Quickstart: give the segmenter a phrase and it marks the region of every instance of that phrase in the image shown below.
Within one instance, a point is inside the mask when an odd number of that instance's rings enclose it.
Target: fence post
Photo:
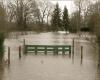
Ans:
[[[25,38],[23,41],[23,45],[25,46]]]
[[[10,47],[8,47],[8,66],[10,63]]]
[[[69,56],[71,59],[71,45],[69,48],[70,51],[69,52]]]
[[[25,38],[23,41],[23,53],[27,52],[25,50]]]
[[[74,44],[75,42],[73,37],[72,46],[72,58],[74,64]]]
[[[21,59],[21,46],[19,46],[19,59]]]
[[[99,57],[98,62],[98,67],[100,67],[100,46],[99,48],[99,55],[98,53]]]
[[[81,65],[83,62],[83,46],[81,46]]]

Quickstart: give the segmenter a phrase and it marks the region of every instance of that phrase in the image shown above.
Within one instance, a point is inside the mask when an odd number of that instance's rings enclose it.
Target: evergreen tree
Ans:
[[[66,7],[65,5],[62,18],[62,24],[65,31],[69,31],[70,27],[69,29],[70,23],[69,22],[68,11]]]
[[[53,12],[51,22],[52,30],[55,31],[61,30],[62,25],[61,22],[62,24],[61,15],[61,11],[59,7],[59,4],[57,3],[55,8]]]

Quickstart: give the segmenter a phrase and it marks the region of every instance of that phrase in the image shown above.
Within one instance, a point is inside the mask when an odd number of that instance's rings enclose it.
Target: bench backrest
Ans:
[[[69,45],[25,45],[24,48],[25,53],[29,52],[28,53],[30,52],[41,51],[56,51],[54,50],[61,51],[67,51],[71,52],[71,46]]]

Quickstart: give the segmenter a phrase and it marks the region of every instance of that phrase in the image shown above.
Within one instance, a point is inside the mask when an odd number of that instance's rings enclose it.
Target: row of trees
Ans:
[[[40,2],[42,1],[37,2],[34,0],[15,0],[14,2],[10,2],[8,5],[8,12],[11,14],[10,17],[8,13],[9,18],[10,22],[14,22],[15,20],[15,24],[16,22],[18,27],[16,27],[20,30],[30,30],[28,29],[32,30],[34,27],[34,30],[43,30],[47,27],[43,27],[46,25],[48,26],[48,20],[50,16],[52,9],[51,3],[50,5],[48,1],[46,1]],[[45,25],[45,21],[47,22]]]
[[[1,18],[2,20],[2,16],[4,20],[5,19],[4,23],[6,26],[6,30],[21,30],[19,31],[26,30],[42,30],[46,28],[43,26],[48,26],[49,22],[49,19],[53,8],[51,7],[53,7],[51,3],[50,5],[48,1],[43,1],[45,0],[38,2],[34,0],[12,0],[8,1],[5,5],[5,2],[2,0],[0,3],[0,12],[2,13]],[[1,26],[1,30],[4,30],[4,26]],[[3,25],[1,21],[0,23],[1,23],[0,25]]]
[[[80,28],[88,28],[94,33],[99,34],[100,20],[100,5],[100,1],[96,0],[94,4],[91,0],[74,0],[76,7],[76,11],[73,12],[69,17],[68,12],[68,11],[66,7],[64,8],[63,13],[59,7],[59,4],[56,4],[56,6],[54,6],[47,1],[41,0],[38,1],[38,2],[34,0],[9,0],[6,5],[2,2],[0,2],[0,31],[18,30],[22,31],[23,30],[33,30],[38,31],[38,30],[42,31],[45,30],[47,31],[52,30],[54,31],[63,30],[67,31],[68,30],[72,32],[78,32],[82,29]]]
[[[37,30],[35,31],[42,30],[40,31],[47,30],[51,30],[55,31],[60,30],[66,30],[66,31],[70,29],[72,30],[70,24],[69,16],[68,15],[68,11],[66,7],[64,8],[63,15],[61,10],[62,9],[60,9],[58,4],[56,4],[55,8],[47,2],[45,1],[39,4],[34,0],[14,0],[9,2],[8,3],[6,7],[3,3],[2,1],[0,4],[0,12],[1,16],[0,14],[1,19],[0,21],[1,25],[0,30],[4,31],[7,30],[7,31],[12,30],[21,30],[19,31],[26,30]]]
[[[99,32],[100,26],[100,1],[98,0],[93,1],[91,0],[75,0],[75,2],[77,9],[71,16],[70,20],[71,22],[71,27],[74,27],[72,28],[74,32],[75,30],[75,32],[80,30],[80,28],[88,28],[88,30],[89,30],[93,33],[98,34],[96,35],[100,35],[100,30]]]
[[[99,29],[100,27],[100,1],[96,0],[98,1],[94,0],[96,1],[94,2],[90,0],[75,0],[74,2],[76,6],[76,10],[72,13],[70,17],[68,15],[68,11],[66,7],[64,9],[63,13],[61,13],[61,9],[60,9],[58,4],[56,4],[56,6],[53,12],[52,18],[51,21],[51,25],[53,28],[53,30],[67,30],[65,31],[69,30],[71,32],[80,32],[82,30],[87,31],[91,31],[91,32],[96,34],[99,35],[100,33]]]
[[[69,22],[68,11],[65,5],[64,10],[62,15],[61,13],[61,9],[59,7],[58,3],[57,3],[52,15],[51,24],[53,32],[54,31],[62,30],[69,31],[70,25],[69,27],[70,23]]]

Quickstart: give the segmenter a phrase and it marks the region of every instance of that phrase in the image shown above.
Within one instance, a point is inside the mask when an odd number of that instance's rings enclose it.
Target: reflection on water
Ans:
[[[19,60],[18,55],[18,49],[19,45],[23,46],[23,41],[24,37],[26,40],[26,44],[50,44],[48,45],[54,44],[58,45],[61,44],[65,45],[67,44],[72,46],[72,41],[73,35],[70,34],[68,35],[56,33],[39,33],[41,34],[36,34],[21,36],[18,37],[18,39],[8,39],[5,41],[5,45],[6,47],[9,46],[11,47],[11,63],[9,68],[6,66],[4,67],[5,69],[3,72],[0,68],[0,80],[94,80],[98,77],[97,62],[97,53],[96,51],[90,42],[82,40],[82,41],[75,39],[75,50],[74,63],[73,65],[72,58],[68,58],[70,57],[68,55],[62,56],[64,55],[56,55],[56,56],[49,54],[50,55],[45,55],[40,53],[37,55],[31,54],[25,55],[27,56],[23,55],[22,54],[22,58],[23,59]],[[81,66],[80,62],[81,60],[80,58],[81,54],[80,47],[83,46],[83,63]],[[4,53],[6,53],[5,56],[7,55],[7,51]]]
[[[3,80],[4,74],[4,67],[2,63],[0,63],[0,80]]]
[[[100,68],[97,68],[96,76],[95,80],[100,80]]]

